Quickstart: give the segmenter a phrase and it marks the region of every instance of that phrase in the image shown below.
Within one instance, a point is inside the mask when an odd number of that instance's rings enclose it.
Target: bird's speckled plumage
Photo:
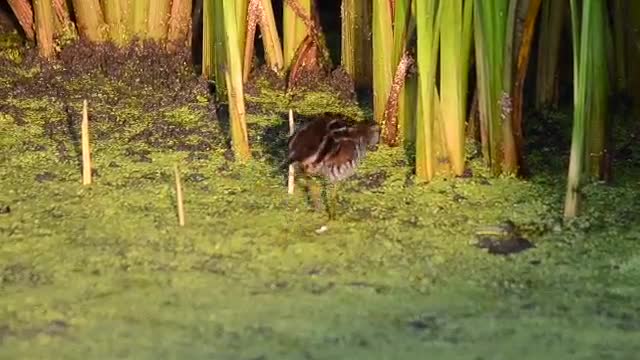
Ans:
[[[323,176],[333,183],[343,180],[353,175],[357,166],[364,158],[368,150],[378,144],[380,136],[380,128],[376,123],[350,121],[337,116],[326,115],[314,119],[299,127],[289,139],[288,146],[289,153],[288,158],[289,163],[297,163],[306,174]]]

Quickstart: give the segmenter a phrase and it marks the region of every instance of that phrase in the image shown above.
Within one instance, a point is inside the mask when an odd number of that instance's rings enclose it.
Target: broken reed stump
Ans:
[[[293,164],[289,164],[288,183],[288,194],[293,194],[294,192],[294,175],[295,173]],[[289,111],[289,135],[292,136],[294,132],[295,125],[294,124],[293,113],[291,109]]]
[[[183,196],[181,182],[179,170],[177,164],[174,164],[174,168],[176,187],[176,193],[177,205],[179,224],[180,226],[184,226],[185,222],[184,205],[183,200]]]
[[[91,162],[89,140],[88,113],[88,104],[86,98],[83,102],[83,113],[81,129],[82,156],[83,174],[83,185],[88,185],[92,183]]]

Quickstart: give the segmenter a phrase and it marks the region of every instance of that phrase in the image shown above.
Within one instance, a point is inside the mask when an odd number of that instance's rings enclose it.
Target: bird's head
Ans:
[[[374,122],[369,122],[360,124],[360,129],[363,139],[366,144],[369,151],[376,151],[380,140],[381,129],[379,125]]]

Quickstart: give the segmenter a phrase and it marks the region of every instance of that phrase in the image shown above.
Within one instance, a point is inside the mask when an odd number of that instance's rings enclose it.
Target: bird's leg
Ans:
[[[305,177],[309,194],[310,201],[313,207],[316,211],[322,207],[321,198],[321,190],[318,185],[314,179],[307,175]]]
[[[328,185],[331,188],[330,193],[331,191],[330,198],[330,203],[328,207],[329,219],[332,220],[336,218],[338,201],[339,192],[339,188],[338,187],[339,183],[332,183]]]

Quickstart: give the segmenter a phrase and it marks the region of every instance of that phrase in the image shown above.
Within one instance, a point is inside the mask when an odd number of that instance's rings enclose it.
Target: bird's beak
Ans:
[[[369,145],[368,143],[367,149],[370,151],[376,151],[378,148],[378,144],[380,140],[380,138],[381,128],[377,125],[373,125],[371,129],[371,136],[369,140]]]

